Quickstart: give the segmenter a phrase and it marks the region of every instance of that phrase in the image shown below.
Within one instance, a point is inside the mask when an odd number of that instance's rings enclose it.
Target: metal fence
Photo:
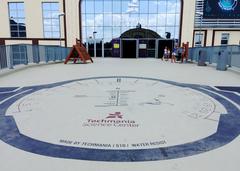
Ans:
[[[225,62],[228,67],[230,67],[232,66],[240,68],[240,46],[230,45],[228,46],[224,46],[206,47],[200,47],[190,48],[189,51],[189,59],[193,61],[199,61],[200,59],[201,53],[203,53],[204,58],[205,62],[207,62],[210,64],[219,64]],[[225,58],[222,58],[223,57]]]
[[[44,62],[47,63],[51,61],[61,61],[65,59],[69,52],[70,52],[71,48],[68,48],[57,46],[31,45],[23,44],[20,44],[16,45],[1,45],[0,48],[0,69],[2,69],[7,68],[12,69],[16,66],[21,64],[22,65],[27,65],[31,63],[36,63],[36,64]]]

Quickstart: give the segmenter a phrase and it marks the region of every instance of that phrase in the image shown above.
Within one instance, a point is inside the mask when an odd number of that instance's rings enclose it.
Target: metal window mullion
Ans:
[[[105,17],[105,13],[104,8],[105,10],[105,5],[104,1],[102,1],[103,3],[103,36],[105,39],[105,27],[104,22],[105,20],[104,21]]]

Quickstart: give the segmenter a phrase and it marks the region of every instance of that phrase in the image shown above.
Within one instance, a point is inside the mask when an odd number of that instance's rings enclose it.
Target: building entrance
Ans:
[[[164,48],[166,47],[172,51],[174,47],[174,44],[175,40],[173,39],[165,39],[152,30],[139,28],[134,28],[136,29],[131,29],[125,32],[118,38],[112,39],[110,42],[103,39],[104,38],[98,39],[87,39],[86,46],[87,49],[91,57],[110,57],[131,58],[162,58],[164,52]]]
[[[122,56],[120,57],[125,58],[137,58],[137,40],[135,39],[122,39],[121,42],[121,46]]]

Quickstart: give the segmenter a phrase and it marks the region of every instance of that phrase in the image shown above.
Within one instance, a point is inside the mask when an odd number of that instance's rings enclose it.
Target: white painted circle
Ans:
[[[165,83],[160,81],[142,78],[117,78],[99,78],[86,80],[76,81],[60,86],[41,90],[32,94],[28,95],[14,103],[7,111],[7,115],[13,115],[21,133],[35,139],[49,143],[86,148],[107,149],[145,149],[171,146],[199,140],[216,132],[217,127],[220,114],[226,112],[223,106],[214,99],[193,89]]]

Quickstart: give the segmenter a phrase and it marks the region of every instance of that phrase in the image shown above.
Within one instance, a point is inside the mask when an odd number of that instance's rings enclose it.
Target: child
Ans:
[[[163,59],[166,59],[168,56],[168,49],[166,45],[164,49]]]
[[[177,51],[177,47],[174,47],[172,54],[171,61],[172,64],[173,62],[176,63],[176,57]]]

